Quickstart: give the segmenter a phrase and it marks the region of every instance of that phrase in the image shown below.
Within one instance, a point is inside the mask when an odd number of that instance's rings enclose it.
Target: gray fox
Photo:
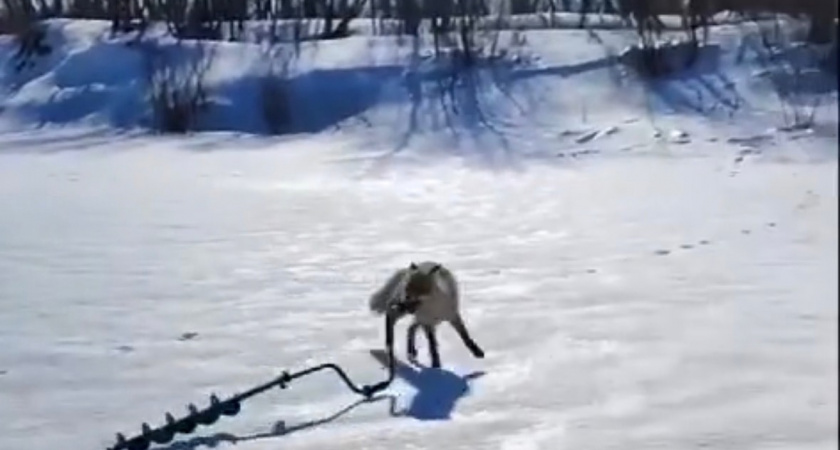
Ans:
[[[410,360],[416,360],[417,352],[415,342],[415,336],[418,328],[422,328],[427,338],[431,363],[431,367],[440,367],[440,360],[436,335],[436,326],[443,321],[449,322],[457,333],[469,351],[477,358],[484,358],[484,352],[471,337],[459,312],[459,294],[457,281],[451,271],[438,262],[426,261],[419,264],[413,262],[407,267],[395,271],[381,287],[370,296],[369,303],[370,310],[379,315],[392,313],[393,324],[408,314],[414,315],[414,320],[407,329],[407,355]],[[402,308],[390,308],[395,303],[399,303]]]

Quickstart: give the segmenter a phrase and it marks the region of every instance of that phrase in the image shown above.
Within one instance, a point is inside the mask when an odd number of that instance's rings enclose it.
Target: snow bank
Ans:
[[[152,29],[141,43],[109,36],[107,22],[56,20],[46,22],[51,53],[20,72],[13,69],[14,44],[8,36],[0,39],[1,122],[8,127],[84,125],[123,130],[155,128],[154,117],[148,100],[150,65],[155,61],[187,80],[193,67],[207,64],[203,79],[209,103],[195,124],[195,130],[263,135],[274,130],[264,111],[267,100],[281,103],[286,121],[280,128],[281,133],[312,133],[362,127],[366,133],[352,133],[362,147],[387,142],[389,151],[398,152],[413,146],[420,135],[425,147],[484,151],[489,147],[503,154],[514,148],[522,154],[546,153],[546,146],[557,146],[557,114],[564,116],[563,132],[591,128],[587,121],[606,118],[617,128],[626,120],[639,120],[639,111],[646,111],[654,127],[644,132],[647,140],[679,125],[672,118],[691,114],[712,127],[734,125],[734,121],[761,122],[761,127],[789,127],[800,116],[811,117],[828,129],[837,122],[837,82],[833,75],[821,71],[813,54],[803,63],[802,52],[766,50],[740,25],[724,25],[714,28],[710,44],[701,50],[699,61],[689,69],[652,80],[633,70],[635,35],[628,29],[534,29],[537,15],[511,19],[508,25],[532,30],[503,32],[496,47],[504,57],[465,76],[464,72],[435,60],[428,41],[414,48],[409,40],[394,36],[372,35],[373,22],[362,19],[352,26],[357,35],[341,40],[303,42],[298,49],[286,43],[272,48],[253,42],[175,42]],[[253,40],[265,33],[266,23],[252,23],[248,30]],[[574,25],[569,17],[557,16],[561,26]],[[523,129],[539,133],[522,140]],[[665,40],[678,36],[668,31]],[[275,88],[268,96],[266,86]]]
[[[203,60],[211,64],[205,78],[212,105],[197,126],[198,130],[220,130],[259,133],[267,131],[260,117],[259,86],[269,67],[264,48],[254,44],[236,43],[177,43],[161,37],[135,44],[123,39],[107,38],[107,24],[91,21],[80,22],[56,21],[48,23],[48,42],[54,52],[48,57],[37,61],[35,66],[18,72],[10,68],[14,44],[7,37],[2,43],[5,71],[2,77],[6,92],[1,105],[5,115],[19,122],[45,124],[70,124],[82,122],[124,128],[151,125],[151,111],[146,100],[150,59],[157,58],[177,72],[188,70],[191,63]],[[288,87],[295,110],[293,129],[313,132],[359,113],[377,101],[383,88],[400,73],[398,68],[362,67],[343,67],[324,70],[314,66],[304,68],[291,79]]]

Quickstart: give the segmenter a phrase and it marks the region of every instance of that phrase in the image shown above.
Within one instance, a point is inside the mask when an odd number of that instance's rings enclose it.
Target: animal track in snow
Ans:
[[[184,334],[183,332],[179,338],[180,341],[184,341],[191,340],[197,337],[199,333],[195,332],[185,332]]]
[[[743,162],[746,156],[751,155],[758,155],[762,153],[761,150],[752,148],[745,148],[738,152],[738,156],[734,159],[735,164]]]
[[[658,256],[664,256],[673,253],[673,251],[668,249],[659,249],[652,252]],[[695,245],[690,243],[684,243],[679,246],[680,249],[685,250],[690,250],[696,247]],[[696,245],[701,246],[706,246],[712,243],[708,240],[702,239],[697,241]],[[753,230],[748,228],[744,228],[740,230],[740,235],[749,235],[753,233]],[[767,228],[776,228],[778,224],[774,221],[769,221],[764,223]]]
[[[736,137],[728,138],[727,142],[731,144],[736,144],[741,145],[747,147],[755,148],[761,145],[772,141],[774,136],[768,135],[753,135],[755,136],[743,137]]]
[[[690,243],[684,243],[679,245],[679,249],[684,250],[691,250],[699,246],[707,246],[711,244],[711,241],[706,239],[701,239],[694,244]],[[652,251],[653,255],[660,256],[667,256],[673,254],[674,250],[663,248]],[[773,228],[777,227],[777,222],[773,221],[768,221],[763,224],[768,228]],[[750,235],[753,231],[747,227],[740,230],[740,235]],[[585,274],[594,274],[599,271],[595,268],[589,268],[585,270]]]
[[[575,137],[574,140],[576,144],[584,144],[597,139],[614,134],[620,131],[620,128],[614,126],[610,126],[603,129],[577,130],[565,130],[559,134],[561,138],[569,137]]]
[[[819,203],[819,196],[809,189],[805,194],[805,198],[796,205],[796,210],[806,210],[811,208],[815,206]]]
[[[620,130],[615,126],[611,126],[607,128],[602,130],[593,130],[576,139],[575,141],[580,144],[586,143],[598,138],[611,135],[616,133]]]
[[[566,153],[562,152],[557,154],[557,157],[565,157],[567,156],[572,158],[576,158],[582,156],[601,153],[599,150],[591,149],[582,150],[567,152]]]
[[[670,142],[678,144],[686,144],[691,142],[691,137],[687,132],[680,130],[671,130],[669,137]]]

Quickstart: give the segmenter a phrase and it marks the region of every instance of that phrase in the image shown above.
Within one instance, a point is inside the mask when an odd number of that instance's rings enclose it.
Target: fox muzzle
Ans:
[[[406,299],[406,300],[395,302],[391,304],[389,313],[397,318],[406,314],[412,314],[416,312],[419,307],[421,303],[419,299]]]

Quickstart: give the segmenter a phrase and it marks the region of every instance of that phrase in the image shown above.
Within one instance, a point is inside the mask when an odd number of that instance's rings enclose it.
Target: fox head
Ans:
[[[419,307],[422,297],[430,294],[433,289],[435,275],[441,267],[438,263],[427,270],[420,269],[418,265],[412,262],[409,267],[407,273],[407,279],[404,290],[404,302],[403,306],[408,312],[412,313]]]

